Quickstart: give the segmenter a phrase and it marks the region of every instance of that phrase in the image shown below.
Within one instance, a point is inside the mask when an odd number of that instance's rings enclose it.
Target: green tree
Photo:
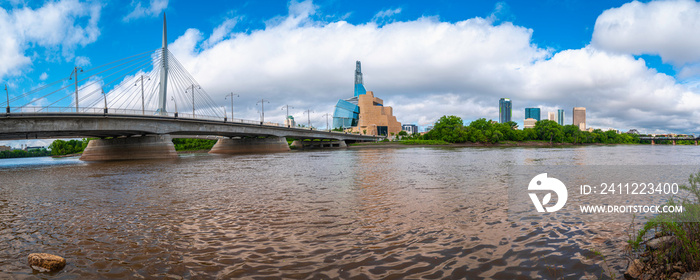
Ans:
[[[78,153],[82,153],[88,144],[91,139],[73,140],[66,141],[58,139],[60,140],[54,140],[48,147],[51,151],[51,155],[57,156],[58,155],[64,155]]]
[[[565,141],[571,143],[575,144],[580,143],[581,132],[578,126],[571,124],[573,125],[566,125],[562,127],[562,131],[563,131],[565,137]]]
[[[443,116],[436,122],[432,130],[424,135],[424,139],[429,140],[441,140],[452,143],[459,143],[467,141],[467,134],[462,123],[462,119],[456,116]]]
[[[535,123],[535,130],[539,139],[549,141],[550,145],[555,141],[560,142],[563,135],[560,125],[554,121],[548,120],[542,120]]]
[[[490,142],[492,143],[496,143],[500,141],[503,137],[503,134],[498,130],[494,130],[491,136]]]

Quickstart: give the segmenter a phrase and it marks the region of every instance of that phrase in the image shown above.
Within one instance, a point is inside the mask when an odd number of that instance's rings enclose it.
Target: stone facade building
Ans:
[[[388,106],[383,106],[383,100],[375,97],[374,96],[372,91],[367,91],[366,94],[360,95],[358,98],[359,116],[358,125],[352,128],[352,132],[358,132],[362,134],[377,135],[385,135],[389,136],[398,134],[402,129],[401,123],[399,123],[393,115],[393,108]]]

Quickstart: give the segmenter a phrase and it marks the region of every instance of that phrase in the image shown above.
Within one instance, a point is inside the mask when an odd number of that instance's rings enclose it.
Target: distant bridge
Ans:
[[[669,135],[662,135],[658,136],[640,136],[639,139],[642,140],[647,140],[651,141],[652,146],[653,145],[657,144],[654,142],[661,140],[665,140],[672,141],[672,145],[676,145],[676,141],[679,140],[687,140],[694,141],[695,145],[698,145],[698,139],[700,139],[700,137],[696,137],[691,135],[667,136]]]

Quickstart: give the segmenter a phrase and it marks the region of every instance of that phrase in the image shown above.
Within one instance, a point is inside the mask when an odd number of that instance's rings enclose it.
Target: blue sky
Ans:
[[[219,106],[230,106],[224,96],[233,90],[240,94],[236,107],[237,117],[257,119],[260,112],[254,102],[261,97],[272,100],[265,118],[282,123],[285,114],[279,109],[286,104],[296,107],[290,113],[300,119],[305,109],[313,109],[312,122],[325,126],[324,114],[332,111],[337,99],[351,97],[354,60],[362,60],[366,88],[392,106],[399,122],[427,126],[444,114],[454,114],[468,120],[479,118],[498,119],[498,98],[513,98],[513,120],[522,123],[524,107],[541,107],[543,114],[565,108],[567,124],[571,122],[571,107],[588,107],[588,125],[597,128],[635,129],[648,132],[700,133],[700,122],[696,111],[700,113],[700,46],[698,30],[688,27],[700,23],[700,4],[693,1],[372,1],[208,1],[204,4],[190,1],[165,0],[125,1],[86,1],[69,0],[46,2],[10,0],[0,3],[0,36],[10,39],[0,45],[0,81],[9,84],[11,95],[17,95],[39,85],[67,77],[75,64],[87,69],[135,54],[160,48],[162,13],[167,13],[170,50]]]

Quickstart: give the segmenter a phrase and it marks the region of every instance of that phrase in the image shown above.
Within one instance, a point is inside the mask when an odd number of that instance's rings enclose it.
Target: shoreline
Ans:
[[[69,157],[82,156],[82,153],[72,153],[74,154],[58,155],[53,155],[49,157],[56,158],[62,158]]]
[[[585,146],[603,146],[626,145],[636,145],[634,144],[613,144],[595,143],[583,144],[561,143],[552,143],[551,145],[547,142],[516,142],[494,143],[453,143],[441,145],[417,144],[407,144],[388,142],[371,142],[369,143],[357,143],[352,145],[348,145],[348,148],[366,148],[370,147],[377,148],[375,147],[390,148],[415,147],[562,147]]]
[[[209,153],[210,150],[208,149],[202,149],[198,150],[192,150],[176,151],[178,155],[182,154],[186,154],[203,153]]]

